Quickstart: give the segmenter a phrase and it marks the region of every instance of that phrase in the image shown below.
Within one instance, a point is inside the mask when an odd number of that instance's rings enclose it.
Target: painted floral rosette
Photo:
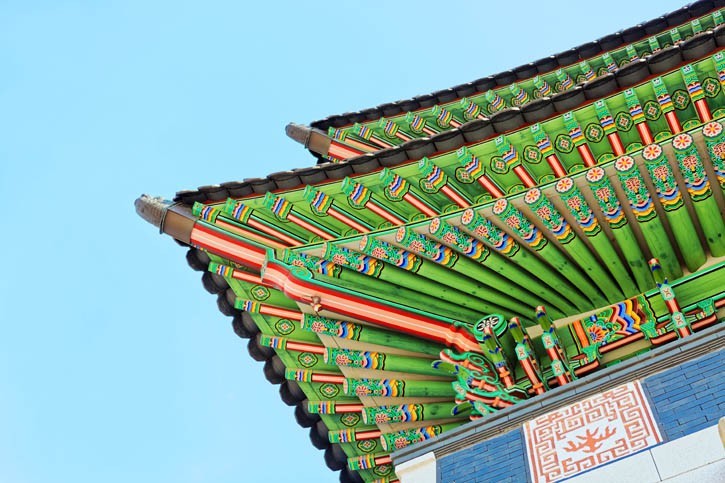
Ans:
[[[568,177],[565,177],[558,180],[555,185],[555,190],[559,193],[566,193],[574,188],[574,183],[572,179]]]
[[[531,188],[533,189],[528,190],[524,196],[524,200],[528,205],[532,205],[538,202],[541,198],[541,193],[540,189],[536,188]]]
[[[663,148],[658,144],[654,143],[648,145],[643,148],[642,153],[643,158],[648,161],[654,161],[659,159],[663,154]]]
[[[492,209],[494,214],[497,215],[501,215],[505,213],[509,206],[509,202],[506,199],[502,198],[497,200],[494,204]]]
[[[709,139],[719,139],[723,132],[723,126],[718,122],[713,121],[705,124],[702,129],[703,136]]]
[[[429,232],[434,235],[438,234],[442,227],[440,218],[437,217],[432,219],[429,225]]]
[[[587,171],[585,177],[588,182],[592,183],[596,183],[602,180],[605,176],[605,170],[600,167],[593,167]]]
[[[635,163],[633,158],[625,155],[626,156],[622,156],[615,161],[614,166],[616,170],[623,173],[629,171],[634,167]]]
[[[465,226],[467,226],[471,224],[474,220],[476,218],[474,210],[470,208],[468,208],[462,213],[461,218],[461,223]]]
[[[692,136],[686,133],[681,133],[676,135],[673,139],[672,143],[673,147],[676,151],[683,151],[689,148],[693,145],[693,140]]]

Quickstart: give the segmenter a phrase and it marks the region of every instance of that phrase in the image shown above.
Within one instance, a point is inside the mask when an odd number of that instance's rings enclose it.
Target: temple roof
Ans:
[[[557,69],[575,66],[578,62],[591,60],[604,53],[622,48],[629,44],[636,44],[652,36],[665,33],[690,21],[704,16],[716,8],[723,7],[720,1],[697,1],[673,11],[572,48],[508,70],[430,93],[388,103],[358,111],[329,116],[311,123],[311,127],[325,131],[329,128],[340,128],[360,123],[374,122],[380,119],[398,116],[435,106],[450,106],[461,99],[479,95],[491,90],[507,88],[512,84],[529,80],[536,76],[548,75]]]
[[[725,303],[725,180],[723,124],[725,112],[725,37],[720,2],[699,2],[657,19],[511,71],[431,95],[300,126],[290,125],[287,133],[326,161],[315,166],[178,193],[173,202],[144,195],[136,201],[137,213],[189,248],[187,258],[239,335],[248,340],[250,356],[265,363],[264,372],[304,427],[332,470],[343,470],[341,481],[396,481],[390,453],[564,384],[619,361],[717,323]],[[664,293],[677,293],[675,307]]]
[[[550,56],[548,63],[534,63],[543,70],[523,78],[499,77],[510,82],[469,93],[460,99],[449,92],[442,100],[432,99],[422,107],[395,114],[387,110],[384,118],[370,113],[371,120],[359,119],[359,115],[348,118],[350,122],[330,124],[325,132],[326,120],[313,122],[310,127],[290,123],[287,134],[310,149],[318,158],[318,165],[274,173],[266,177],[227,182],[178,192],[174,200],[188,204],[261,194],[307,184],[313,185],[400,164],[439,152],[454,149],[557,117],[587,103],[639,83],[653,75],[667,72],[684,61],[696,59],[725,42],[725,28],[715,24],[710,13],[720,2],[700,1],[664,16],[600,39],[598,45],[611,48],[591,55],[581,62],[575,48],[567,55]],[[678,22],[678,42],[673,41],[671,23]],[[601,43],[609,37],[617,38],[619,43]],[[494,110],[488,97],[496,95]],[[692,38],[694,29],[702,29],[702,33]],[[544,83],[544,87],[535,87],[535,81]],[[343,160],[349,167],[339,166]],[[698,21],[693,27],[692,18]],[[472,118],[471,111],[478,111]]]

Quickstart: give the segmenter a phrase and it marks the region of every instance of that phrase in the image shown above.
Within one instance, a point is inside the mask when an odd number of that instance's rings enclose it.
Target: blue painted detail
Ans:
[[[529,481],[527,461],[525,456],[523,432],[519,429],[515,429],[498,437],[482,442],[442,458],[438,460],[438,473],[440,477],[440,483],[459,483],[480,481],[513,482]]]
[[[644,379],[643,386],[648,396],[656,419],[665,440],[673,440],[704,429],[717,423],[720,418],[725,415],[725,371],[721,370],[725,362],[725,350],[720,350]]]
[[[670,441],[696,432],[716,424],[725,415],[725,358],[725,349],[704,356],[646,378],[641,381],[665,441]],[[517,428],[497,437],[481,442],[452,454],[439,458],[437,464],[439,483],[463,483],[489,481],[502,482],[522,482],[530,480],[525,443],[522,428]]]

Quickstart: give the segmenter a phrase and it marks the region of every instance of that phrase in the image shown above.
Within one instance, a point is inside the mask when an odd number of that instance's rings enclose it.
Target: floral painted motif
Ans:
[[[679,209],[684,203],[680,191],[669,163],[663,154],[662,148],[657,144],[650,144],[644,148],[643,153],[646,167],[655,186],[659,200],[666,211],[673,211]]]
[[[356,324],[350,322],[331,319],[321,316],[317,316],[310,314],[304,314],[301,325],[303,330],[345,339],[355,340],[359,340],[362,327]]]
[[[523,200],[530,206],[532,210],[544,224],[557,238],[561,242],[565,244],[574,239],[575,235],[566,221],[548,198],[542,195],[541,191],[537,188],[533,188],[526,193]]]
[[[560,179],[555,186],[556,191],[561,195],[561,199],[582,228],[587,236],[592,236],[602,231],[594,214],[581,193],[571,178],[566,177]]]
[[[615,167],[622,186],[629,201],[633,212],[640,222],[646,222],[655,218],[657,215],[654,204],[641,176],[632,158],[628,156],[621,156],[615,163]]]
[[[709,198],[712,194],[707,175],[701,161],[700,156],[694,144],[693,137],[686,133],[680,133],[673,140],[673,146],[675,149],[675,155],[678,160],[680,171],[684,179],[689,194],[693,201],[697,202]]]
[[[627,224],[627,220],[621,205],[609,180],[604,170],[599,167],[593,167],[587,171],[585,176],[605,218],[612,228],[618,228]]]
[[[408,250],[421,255],[435,262],[451,268],[458,259],[458,255],[448,247],[434,241],[406,227],[401,226],[397,231],[395,238],[396,242],[402,245]]]
[[[703,126],[702,130],[709,153],[710,158],[719,184],[722,190],[725,191],[725,137],[723,134],[723,128],[720,122],[709,122]]]

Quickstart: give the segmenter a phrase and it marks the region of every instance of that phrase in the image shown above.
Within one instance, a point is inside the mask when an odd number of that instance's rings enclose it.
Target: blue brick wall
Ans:
[[[725,350],[720,350],[650,377],[643,380],[643,386],[649,398],[652,408],[661,431],[666,440],[673,440],[716,424],[721,417],[725,415]]]
[[[441,483],[471,483],[478,482],[517,483],[529,480],[524,444],[523,432],[518,428],[498,437],[485,441],[439,459],[437,463]]]
[[[666,441],[674,440],[714,425],[725,415],[725,350],[720,350],[646,378],[642,383],[662,434]],[[440,483],[508,482],[515,483],[530,481],[523,431],[519,428],[494,438],[477,444],[441,458],[437,462]]]

